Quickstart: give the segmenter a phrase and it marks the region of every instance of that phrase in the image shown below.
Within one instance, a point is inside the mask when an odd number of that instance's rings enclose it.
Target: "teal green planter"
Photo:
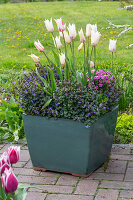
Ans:
[[[52,119],[47,119],[43,117],[27,115],[23,115],[24,129],[25,129],[28,146],[30,154],[34,169],[46,170],[45,169],[64,172],[85,177],[89,175],[93,171],[102,165],[104,162],[108,160],[112,145],[114,133],[115,130],[118,111],[118,107],[115,107],[112,111],[106,114],[100,118],[88,128],[85,128],[85,125],[83,123],[71,120],[65,119],[60,119],[56,120]]]

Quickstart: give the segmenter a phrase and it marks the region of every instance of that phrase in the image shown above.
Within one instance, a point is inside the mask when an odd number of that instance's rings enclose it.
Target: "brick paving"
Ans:
[[[27,146],[21,144],[21,153],[20,160],[14,167],[14,171],[17,176],[20,183],[25,183],[29,184],[34,187],[29,188],[28,193],[26,200],[133,200],[133,146],[113,146],[109,162],[107,166],[104,165],[91,174],[88,178],[82,178],[74,177],[71,175],[63,174],[52,172],[45,172],[35,171],[32,169],[32,165],[29,154]],[[0,155],[8,148],[9,144],[0,144]]]

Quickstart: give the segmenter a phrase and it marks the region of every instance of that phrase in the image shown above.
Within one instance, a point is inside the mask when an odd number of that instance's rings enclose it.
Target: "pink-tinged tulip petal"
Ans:
[[[7,167],[8,169],[8,165],[10,168],[10,162],[9,157],[7,153],[8,152],[4,152],[0,158],[0,172],[1,176],[2,174]]]
[[[39,52],[44,52],[44,48],[40,42],[39,39],[37,43],[35,40],[34,44],[36,48],[37,48]]]
[[[69,44],[71,43],[71,39],[70,36],[69,36],[67,31],[64,31],[63,34],[64,34],[64,38],[66,43]]]
[[[95,69],[91,70],[91,73],[94,73],[95,71]]]
[[[83,75],[83,74],[84,73],[80,73],[81,79]]]
[[[3,174],[5,170],[10,168],[10,165],[6,163],[0,168],[0,174],[2,175]]]
[[[93,46],[97,46],[101,35],[98,31],[96,33],[95,31],[91,31],[91,45]]]
[[[78,31],[80,39],[80,42],[83,43],[85,42],[85,37],[82,29],[82,27],[80,31]]]
[[[7,152],[5,152],[1,155],[0,160],[0,168],[3,164],[7,163],[10,164],[9,156],[8,156]]]
[[[17,190],[18,185],[18,181],[16,177],[11,168],[8,170],[7,168],[1,178],[2,185],[6,192],[7,193],[11,193],[11,194]]]
[[[71,24],[73,25],[69,24],[67,28],[68,28],[69,34],[69,35],[71,39],[72,40],[76,38],[76,28],[75,24]]]
[[[17,163],[19,159],[20,155],[20,147],[14,146],[10,146],[12,147],[9,147],[7,152],[9,157],[10,163],[13,164]]]
[[[40,63],[40,58],[33,54],[27,56],[29,56],[35,61],[33,62]]]
[[[60,19],[55,19],[55,21],[57,25],[59,31],[61,32],[65,31],[65,29],[66,25],[63,25],[63,21],[61,17]]]

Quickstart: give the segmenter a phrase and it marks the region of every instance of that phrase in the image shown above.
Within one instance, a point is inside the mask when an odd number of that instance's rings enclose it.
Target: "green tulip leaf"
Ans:
[[[52,99],[49,99],[42,108],[42,110],[46,107],[51,103]]]
[[[15,196],[15,200],[25,200],[27,195],[27,188],[19,188],[19,186],[17,192]]]

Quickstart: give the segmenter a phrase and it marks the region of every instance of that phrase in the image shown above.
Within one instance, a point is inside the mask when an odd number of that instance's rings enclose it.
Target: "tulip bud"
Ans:
[[[80,40],[83,44],[85,41],[85,37],[82,29],[82,27],[80,31],[78,31],[80,39]]]
[[[27,56],[29,56],[35,61],[33,62],[40,63],[40,58],[33,54]]]
[[[55,19],[55,21],[57,25],[59,31],[62,32],[65,30],[65,26],[67,25],[63,25],[63,23],[62,18],[58,19]]]
[[[59,33],[60,38],[63,38],[63,34],[64,33],[60,32]]]
[[[91,31],[97,32],[97,24],[93,25],[91,25]]]
[[[55,40],[53,37],[55,47],[58,49],[61,49],[62,48],[62,44],[60,40],[60,35],[58,38],[56,35]]]
[[[114,52],[116,49],[116,44],[117,40],[111,40],[110,38],[109,43],[109,50],[110,52]]]
[[[76,38],[76,29],[75,24],[70,25],[70,23],[67,28],[68,28],[69,34],[69,35],[71,39],[72,40]]]
[[[71,43],[71,39],[70,36],[69,36],[67,31],[65,31],[63,32],[64,36],[65,42],[69,44]]]
[[[7,168],[1,178],[2,185],[6,192],[7,193],[11,193],[11,194],[15,192],[17,189],[18,185],[18,181],[11,168],[8,170]]]
[[[48,31],[49,32],[53,32],[54,30],[54,29],[52,21],[52,17],[50,21],[49,20],[45,20],[44,22],[46,27]]]
[[[94,68],[94,66],[95,66],[93,61],[90,61],[90,68]]]
[[[36,48],[37,48],[39,52],[44,52],[44,48],[40,42],[39,39],[37,43],[35,40],[34,44]]]
[[[91,35],[91,24],[87,24],[86,27],[86,37],[88,37],[88,39]]]
[[[60,54],[59,55],[60,62],[62,66],[65,66],[65,54],[62,53]]]
[[[82,50],[83,47],[83,43],[81,43],[78,48],[78,51]]]
[[[20,155],[20,147],[14,146],[10,146],[7,151],[7,153],[9,157],[10,163],[13,164],[17,163],[19,159]]]
[[[97,46],[98,43],[101,35],[97,30],[97,32],[93,31],[91,31],[91,45],[93,46]]]

